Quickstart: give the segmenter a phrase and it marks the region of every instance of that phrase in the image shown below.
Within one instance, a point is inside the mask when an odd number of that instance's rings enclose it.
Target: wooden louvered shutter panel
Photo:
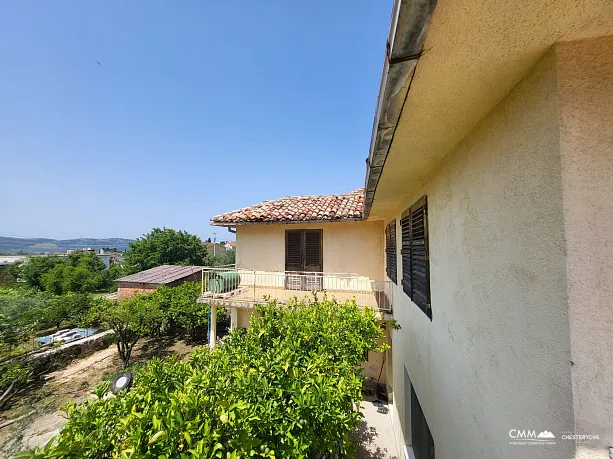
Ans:
[[[410,297],[412,296],[411,273],[411,224],[410,213],[401,219],[401,232],[402,246],[401,250],[402,266],[402,283],[403,291]]]
[[[322,230],[307,230],[305,233],[305,270],[311,272],[322,272]]]
[[[286,231],[286,271],[303,271],[302,245],[302,241],[303,231]]]
[[[408,216],[410,219],[410,255],[411,277],[411,297],[413,302],[418,305],[431,319],[430,296],[429,271],[428,237],[427,226],[427,204],[424,198],[411,208]]]
[[[386,268],[388,277],[395,283],[397,283],[397,272],[396,249],[396,220],[393,220],[386,228]]]
[[[323,271],[322,254],[322,230],[305,230],[305,270],[310,273],[314,272],[319,273]],[[323,290],[323,279],[321,275],[313,275],[309,274],[305,278],[304,290]]]
[[[385,229],[385,243],[386,265],[386,273],[389,278],[390,276],[390,268],[389,251],[390,237],[390,233],[389,235],[390,228],[389,224],[388,224]]]

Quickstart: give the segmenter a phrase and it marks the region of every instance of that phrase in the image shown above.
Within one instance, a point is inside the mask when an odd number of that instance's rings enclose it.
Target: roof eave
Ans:
[[[368,218],[373,203],[376,190],[398,124],[417,64],[421,54],[427,31],[437,0],[395,0],[387,43],[381,82],[374,122],[366,173],[365,184],[364,218]]]
[[[231,227],[251,225],[260,225],[283,224],[313,224],[311,223],[319,224],[324,223],[347,222],[351,222],[362,221],[366,220],[362,217],[357,217],[355,218],[329,219],[313,220],[291,220],[269,221],[243,222],[216,222],[210,221],[210,226],[227,227]]]

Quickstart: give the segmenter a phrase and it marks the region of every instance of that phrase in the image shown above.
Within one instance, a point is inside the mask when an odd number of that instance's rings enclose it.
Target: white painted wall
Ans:
[[[574,452],[573,442],[558,441],[555,446],[535,447],[509,445],[509,430],[513,428],[551,431],[557,433],[574,429],[566,271],[555,57],[550,51],[525,78],[519,83],[422,184],[407,184],[405,201],[386,220],[399,219],[402,212],[425,194],[428,198],[429,216],[432,321],[404,294],[400,285],[396,288],[394,314],[403,330],[393,333],[393,373],[395,426],[405,421],[403,379],[406,366],[433,435],[437,459],[474,458],[571,458]],[[401,271],[400,241],[398,242],[399,280]],[[406,154],[411,155],[411,145],[404,145]],[[397,428],[399,444],[405,442]]]
[[[577,458],[608,458],[607,447],[613,445],[613,36],[576,42],[562,43],[556,49],[558,64],[558,86],[560,105],[562,171],[571,326],[575,420],[577,433],[595,433],[600,436],[598,441],[579,444]]]

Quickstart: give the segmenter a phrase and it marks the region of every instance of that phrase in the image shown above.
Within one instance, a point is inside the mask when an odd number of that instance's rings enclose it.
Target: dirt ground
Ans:
[[[104,376],[115,373],[121,369],[121,362],[118,357],[115,343],[107,348],[99,351],[86,358],[74,360],[62,369],[45,375],[45,380],[31,387],[15,399],[9,409],[0,413],[0,425],[6,421],[22,417],[19,421],[0,429],[0,458],[11,458],[16,454],[45,444],[57,434],[66,421],[61,410],[68,402],[82,402],[90,395],[92,390]],[[184,358],[198,346],[189,344],[182,340],[166,338],[144,340],[135,346],[132,356],[132,362],[149,360],[154,357],[164,357],[175,355],[180,358]]]

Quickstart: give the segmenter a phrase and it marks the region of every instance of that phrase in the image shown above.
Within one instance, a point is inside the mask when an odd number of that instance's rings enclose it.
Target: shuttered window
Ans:
[[[432,312],[430,301],[429,263],[428,242],[427,199],[423,197],[406,211],[402,216],[401,222],[402,234],[402,285],[404,291],[412,300],[431,320]]]
[[[386,241],[386,245],[385,249],[386,253],[386,271],[388,278],[392,280],[395,283],[397,283],[397,270],[396,247],[396,220],[394,220],[388,224],[385,231]]]
[[[286,270],[291,271],[298,271],[319,272],[323,271],[323,258],[322,253],[323,243],[323,234],[322,230],[286,230]]]

